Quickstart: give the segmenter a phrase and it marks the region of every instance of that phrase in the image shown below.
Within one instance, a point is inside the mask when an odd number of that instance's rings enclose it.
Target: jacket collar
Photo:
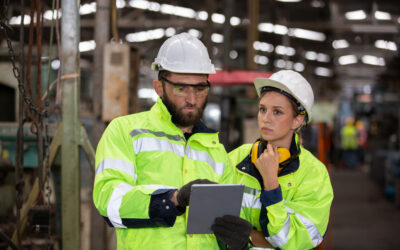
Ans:
[[[297,135],[294,135],[292,139],[292,140],[289,151],[294,156],[290,162],[286,165],[278,175],[278,177],[284,176],[297,171],[299,167],[300,162],[299,160],[300,150],[300,146],[298,143],[298,139]],[[263,180],[261,175],[254,164],[251,161],[251,149],[248,155],[235,167],[239,170],[252,176],[258,180],[262,189],[264,189],[264,187]]]
[[[176,127],[177,127],[172,121],[171,119],[172,117],[168,110],[162,101],[162,100],[159,96],[156,102],[151,109],[152,113],[153,111],[157,117],[157,119],[161,119],[167,121],[172,125]],[[194,134],[197,133],[213,133],[213,134],[217,132],[216,130],[209,128],[201,121],[198,121],[194,126],[192,132],[189,136],[189,137]]]

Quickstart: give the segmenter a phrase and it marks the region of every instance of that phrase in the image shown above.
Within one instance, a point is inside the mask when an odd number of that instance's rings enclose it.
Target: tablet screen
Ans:
[[[227,215],[239,216],[241,207],[244,189],[244,185],[240,184],[194,184],[192,187],[189,206],[187,232],[189,234],[212,234],[211,226],[214,222],[215,218]]]

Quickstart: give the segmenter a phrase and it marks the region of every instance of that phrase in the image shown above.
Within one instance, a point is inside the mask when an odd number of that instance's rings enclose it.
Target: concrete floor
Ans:
[[[338,170],[332,169],[331,178],[335,197],[332,205],[330,231],[324,245],[324,249],[331,250],[373,250],[391,250],[400,249],[400,210],[396,209],[391,201],[383,195],[382,188],[377,185],[369,176],[367,171],[355,170]]]

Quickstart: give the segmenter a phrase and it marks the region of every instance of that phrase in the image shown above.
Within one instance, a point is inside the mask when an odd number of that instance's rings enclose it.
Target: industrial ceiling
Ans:
[[[319,93],[320,98],[335,99],[339,90],[346,88],[351,91],[341,91],[349,96],[355,93],[370,90],[377,82],[378,76],[385,73],[397,75],[398,69],[391,69],[387,67],[398,56],[400,19],[400,5],[397,0],[259,0],[237,1],[233,0],[215,1],[211,0],[199,1],[169,0],[150,1],[144,0],[116,0],[116,21],[119,39],[138,49],[143,67],[148,67],[155,56],[161,44],[167,37],[180,32],[186,31],[199,37],[209,49],[214,63],[220,70],[254,70],[271,72],[284,68],[293,69],[302,73],[308,78]],[[107,6],[98,6],[92,1],[80,1],[81,43],[81,56],[90,63],[93,59],[95,17],[97,8],[111,8]],[[21,9],[20,1],[13,1],[9,7],[10,23],[17,27],[20,21]],[[51,12],[52,0],[43,1],[44,34],[48,34],[51,22]],[[29,5],[24,10],[25,14],[29,14]],[[18,40],[18,34],[15,32],[13,39]],[[28,33],[28,24],[24,30]]]

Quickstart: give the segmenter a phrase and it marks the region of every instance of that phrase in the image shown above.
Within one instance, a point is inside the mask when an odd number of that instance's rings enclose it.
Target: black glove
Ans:
[[[224,215],[226,216],[216,218],[211,228],[217,238],[221,240],[227,244],[229,248],[235,250],[239,250],[246,246],[249,241],[250,234],[252,230],[252,225],[248,221],[236,216],[228,215]]]
[[[178,190],[177,199],[179,206],[184,207],[188,206],[189,204],[190,197],[191,193],[191,188],[193,184],[216,184],[216,182],[209,181],[208,179],[197,179],[188,183],[183,186]]]

